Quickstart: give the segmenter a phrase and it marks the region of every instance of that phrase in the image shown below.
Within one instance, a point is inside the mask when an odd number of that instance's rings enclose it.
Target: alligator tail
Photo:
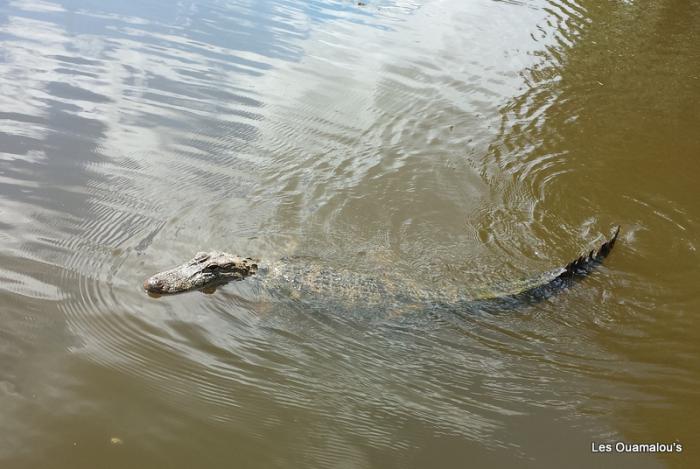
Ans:
[[[592,250],[587,254],[581,256],[569,263],[564,267],[549,273],[545,277],[541,282],[536,284],[531,287],[516,293],[493,299],[505,307],[504,301],[512,306],[518,303],[534,303],[547,299],[560,291],[569,287],[592,272],[609,255],[613,248],[620,232],[620,228],[618,225],[612,237],[605,242],[596,250]]]
[[[612,250],[620,232],[620,226],[618,226],[613,236],[609,240],[602,244],[598,250],[591,250],[588,255],[583,255],[571,262],[565,266],[563,272],[560,273],[557,278],[574,278],[578,276],[584,276],[588,274],[606,258]]]

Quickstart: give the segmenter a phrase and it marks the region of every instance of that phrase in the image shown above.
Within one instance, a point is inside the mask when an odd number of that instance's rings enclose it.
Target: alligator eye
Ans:
[[[233,268],[234,264],[232,263],[229,263],[219,266],[223,269],[229,270]]]
[[[216,264],[212,264],[206,267],[210,270],[218,270],[220,266]]]
[[[195,254],[194,260],[198,262],[202,262],[206,260],[210,257],[208,253],[206,252],[199,252]]]

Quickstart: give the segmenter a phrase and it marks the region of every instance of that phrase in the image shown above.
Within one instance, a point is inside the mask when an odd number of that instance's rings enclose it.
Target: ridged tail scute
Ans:
[[[564,267],[564,271],[557,277],[562,278],[573,278],[577,276],[582,276],[586,275],[606,258],[612,250],[620,232],[620,226],[618,226],[613,236],[609,240],[602,244],[598,250],[591,250],[589,254],[581,256],[568,264]]]
[[[524,303],[529,304],[542,301],[567,288],[593,271],[609,255],[613,248],[620,232],[619,225],[610,239],[605,242],[596,250],[591,250],[588,254],[583,255],[569,263],[564,268],[551,272],[548,280],[544,279],[539,285],[534,285],[517,293],[489,299],[486,303],[484,309],[489,310],[493,308],[498,309],[510,309]]]

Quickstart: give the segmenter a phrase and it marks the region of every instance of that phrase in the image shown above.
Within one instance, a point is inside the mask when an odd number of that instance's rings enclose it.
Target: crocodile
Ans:
[[[228,282],[249,279],[260,289],[271,290],[288,297],[299,298],[310,295],[319,298],[334,298],[363,305],[384,304],[438,305],[467,306],[474,308],[504,308],[543,300],[567,288],[593,271],[611,252],[620,232],[619,225],[612,236],[598,248],[578,257],[563,267],[545,273],[529,280],[515,283],[502,290],[479,295],[467,294],[462,287],[442,288],[432,284],[427,288],[403,279],[392,277],[390,272],[373,275],[360,274],[348,271],[336,270],[311,262],[291,262],[291,257],[265,264],[254,258],[242,257],[219,251],[199,252],[189,261],[179,266],[154,275],[144,281],[143,287],[150,296],[170,295],[195,290],[211,293],[219,286]]]

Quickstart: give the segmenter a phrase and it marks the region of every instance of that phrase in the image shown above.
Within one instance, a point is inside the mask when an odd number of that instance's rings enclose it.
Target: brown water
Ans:
[[[700,205],[700,4],[692,1],[371,1],[364,7],[349,1],[167,2],[163,1],[12,0],[0,6],[0,468],[167,468],[692,467],[700,466],[700,299],[698,295]],[[350,270],[386,270],[422,285],[491,286],[558,266],[601,241],[619,222],[623,235],[606,265],[580,285],[544,303],[500,314],[431,314],[418,310],[349,312],[291,301],[272,302],[263,309],[246,300],[245,284],[228,285],[210,296],[196,293],[154,300],[140,290],[143,278],[209,248],[268,258],[304,254]],[[591,443],[682,443],[681,454],[592,454]]]

